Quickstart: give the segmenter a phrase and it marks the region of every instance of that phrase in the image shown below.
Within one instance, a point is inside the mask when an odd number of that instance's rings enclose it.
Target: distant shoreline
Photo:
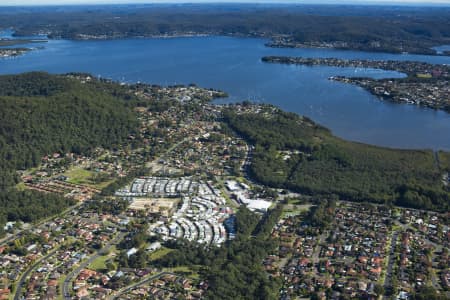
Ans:
[[[42,43],[47,43],[48,41],[49,40],[33,39],[16,39],[4,38],[0,38],[0,47],[5,47],[21,45],[27,44]]]
[[[413,104],[434,109],[440,109],[450,114],[450,99],[446,98],[450,91],[447,85],[450,75],[450,66],[442,65],[436,65],[425,63],[410,61],[384,61],[362,60],[350,60],[331,58],[310,58],[294,57],[270,56],[268,57],[263,57],[262,61],[267,63],[290,64],[310,66],[327,66],[340,67],[371,68],[395,71],[408,75],[406,78],[391,78],[379,80],[368,78],[336,76],[329,77],[330,80],[358,85],[368,91],[373,95],[383,100],[399,103]]]
[[[375,47],[354,43],[349,43],[338,41],[329,43],[323,42],[295,42],[281,41],[277,36],[273,36],[261,34],[249,34],[233,33],[231,34],[210,32],[212,33],[204,33],[188,32],[186,33],[177,33],[155,34],[131,36],[121,34],[115,35],[98,35],[78,34],[78,36],[69,38],[59,36],[53,37],[49,36],[49,40],[66,40],[79,41],[102,40],[136,39],[152,39],[165,38],[169,39],[178,38],[201,37],[220,36],[242,38],[259,38],[268,39],[268,43],[264,43],[266,47],[275,48],[300,48],[323,49],[330,49],[356,51],[369,52],[380,52],[392,54],[410,54],[419,55],[442,56],[450,56],[450,51],[446,50],[440,51],[434,49],[443,45],[439,45],[427,48],[408,49],[411,51],[403,51],[393,46],[379,47]]]

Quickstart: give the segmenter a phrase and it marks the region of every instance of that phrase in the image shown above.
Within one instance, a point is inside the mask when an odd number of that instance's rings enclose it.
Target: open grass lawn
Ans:
[[[26,190],[26,187],[24,183],[22,182],[21,182],[16,185],[16,189],[19,191],[23,191]]]
[[[170,249],[168,248],[163,247],[159,249],[150,254],[150,258],[151,260],[155,260],[159,259],[164,256],[173,251],[173,249]]]
[[[106,262],[111,259],[116,252],[116,247],[114,246],[113,245],[110,249],[108,254],[106,255],[100,256],[95,260],[87,267],[90,269],[92,269],[97,271],[107,269]]]
[[[283,206],[283,209],[282,218],[289,216],[299,215],[308,211],[313,205],[309,204],[296,205],[292,204],[287,204]]]
[[[113,179],[112,179],[101,182],[95,183],[92,179],[95,174],[95,172],[86,170],[80,167],[73,167],[67,171],[62,175],[64,175],[68,177],[68,182],[74,184],[87,185],[94,188],[101,189],[102,189],[107,186],[115,180]]]
[[[64,175],[68,177],[68,181],[69,183],[78,184],[92,184],[92,183],[91,179],[94,173],[90,171],[84,169],[80,167],[72,167],[72,168],[65,172]]]
[[[194,279],[198,279],[199,278],[199,274],[191,268],[186,266],[177,266],[179,267],[169,268],[165,268],[164,271],[176,273],[180,273],[185,275],[186,276]]]
[[[63,284],[67,276],[66,275],[62,275],[58,280],[58,284],[59,290],[57,296],[57,300],[63,300],[64,298],[62,292],[63,288]]]
[[[94,270],[98,271],[100,270],[104,270],[107,268],[106,265],[106,261],[110,259],[111,257],[107,255],[105,256],[101,256],[99,257],[90,264],[88,268]]]

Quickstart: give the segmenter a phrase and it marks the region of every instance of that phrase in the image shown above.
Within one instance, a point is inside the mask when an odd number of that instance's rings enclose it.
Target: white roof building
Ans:
[[[131,249],[127,251],[127,257],[131,257],[130,256],[135,254],[139,251],[138,250],[137,248],[131,248]]]
[[[272,204],[272,203],[268,201],[262,200],[256,199],[258,200],[254,200],[248,199],[250,200],[247,200],[245,204],[246,204],[248,209],[254,211],[260,211],[264,212],[268,210]]]
[[[161,248],[161,243],[157,242],[152,243],[148,248],[147,246],[147,250],[151,252],[152,252],[160,248]]]

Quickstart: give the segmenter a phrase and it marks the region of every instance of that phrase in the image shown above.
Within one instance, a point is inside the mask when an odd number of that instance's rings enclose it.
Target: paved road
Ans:
[[[63,216],[74,209],[82,205],[83,203],[81,202],[67,208],[62,212],[61,213],[44,219],[35,224],[30,224],[30,227],[34,228],[38,227],[51,220],[57,218],[55,217]],[[30,229],[23,229],[16,232],[12,235],[11,236],[0,239],[0,246],[6,245],[8,243],[12,241],[21,237],[23,233],[28,231]]]
[[[398,237],[399,233],[398,231],[395,231],[392,235],[390,250],[390,252],[387,269],[385,279],[384,286],[385,290],[391,286],[392,272],[393,266],[395,262],[396,250],[395,252]]]
[[[318,239],[317,244],[313,251],[313,253],[311,259],[312,262],[314,266],[313,271],[315,275],[318,275],[318,269],[317,267],[320,261],[320,252],[323,244],[325,240],[328,235],[328,230],[324,232],[318,237]]]
[[[54,255],[59,248],[55,249],[39,259],[23,273],[16,287],[16,291],[14,296],[14,300],[19,300],[21,299],[21,295],[23,284],[24,284],[26,279],[37,266],[43,261]]]
[[[120,290],[112,296],[107,299],[110,300],[116,299],[121,295],[129,292],[133,289],[139,286],[151,281],[159,278],[165,275],[176,275],[176,274],[169,272],[163,272],[147,277],[136,283],[126,287]]]
[[[20,238],[25,230],[21,230],[11,235],[13,236],[6,237],[2,239],[0,239],[0,246],[1,246],[5,245],[14,240]]]
[[[434,249],[431,256],[431,261],[433,265],[437,265],[434,263],[433,262],[437,259],[436,254],[436,253],[440,253],[442,251],[443,247],[442,245],[438,244],[435,243],[426,238],[425,237],[425,241],[433,246]],[[436,273],[436,270],[435,270],[431,272],[431,281],[432,285],[435,289],[440,291],[442,288],[440,284],[440,280]],[[434,269],[437,266],[433,266]]]
[[[126,233],[122,232],[112,240],[104,247],[98,251],[88,259],[79,265],[76,269],[69,273],[64,281],[62,290],[64,299],[68,300],[72,299],[70,295],[70,285],[71,283],[74,279],[81,271],[81,270],[85,268],[89,265],[96,259],[101,256],[109,250],[112,246],[116,244],[125,237]]]
[[[246,149],[245,152],[245,156],[241,164],[241,170],[245,172],[246,170],[247,172],[247,167],[251,164],[252,154],[252,146],[250,146],[246,141],[245,145]]]

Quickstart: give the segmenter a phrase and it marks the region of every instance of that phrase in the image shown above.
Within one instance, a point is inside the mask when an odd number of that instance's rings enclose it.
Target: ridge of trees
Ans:
[[[61,196],[44,194],[32,191],[19,191],[14,187],[19,181],[16,171],[37,166],[43,156],[48,154],[72,152],[80,154],[87,154],[97,146],[112,148],[124,142],[130,134],[136,132],[138,123],[136,118],[129,107],[132,102],[120,85],[94,80],[87,82],[74,78],[76,74],[66,75],[52,75],[40,72],[0,76],[0,203],[2,207],[0,214],[0,235],[3,235],[3,228],[6,221],[35,221],[43,217],[53,215],[74,202]]]
[[[259,182],[277,188],[285,188],[307,194],[338,197],[345,200],[387,203],[416,208],[448,211],[450,204],[450,194],[441,181],[444,170],[450,170],[447,158],[448,154],[440,151],[438,155],[443,158],[438,169],[434,154],[431,150],[399,150],[372,146],[343,140],[333,136],[329,131],[315,124],[309,119],[275,109],[265,113],[246,113],[238,114],[232,110],[224,112],[224,121],[234,130],[255,146],[252,156],[252,162],[248,169],[250,176]]]

